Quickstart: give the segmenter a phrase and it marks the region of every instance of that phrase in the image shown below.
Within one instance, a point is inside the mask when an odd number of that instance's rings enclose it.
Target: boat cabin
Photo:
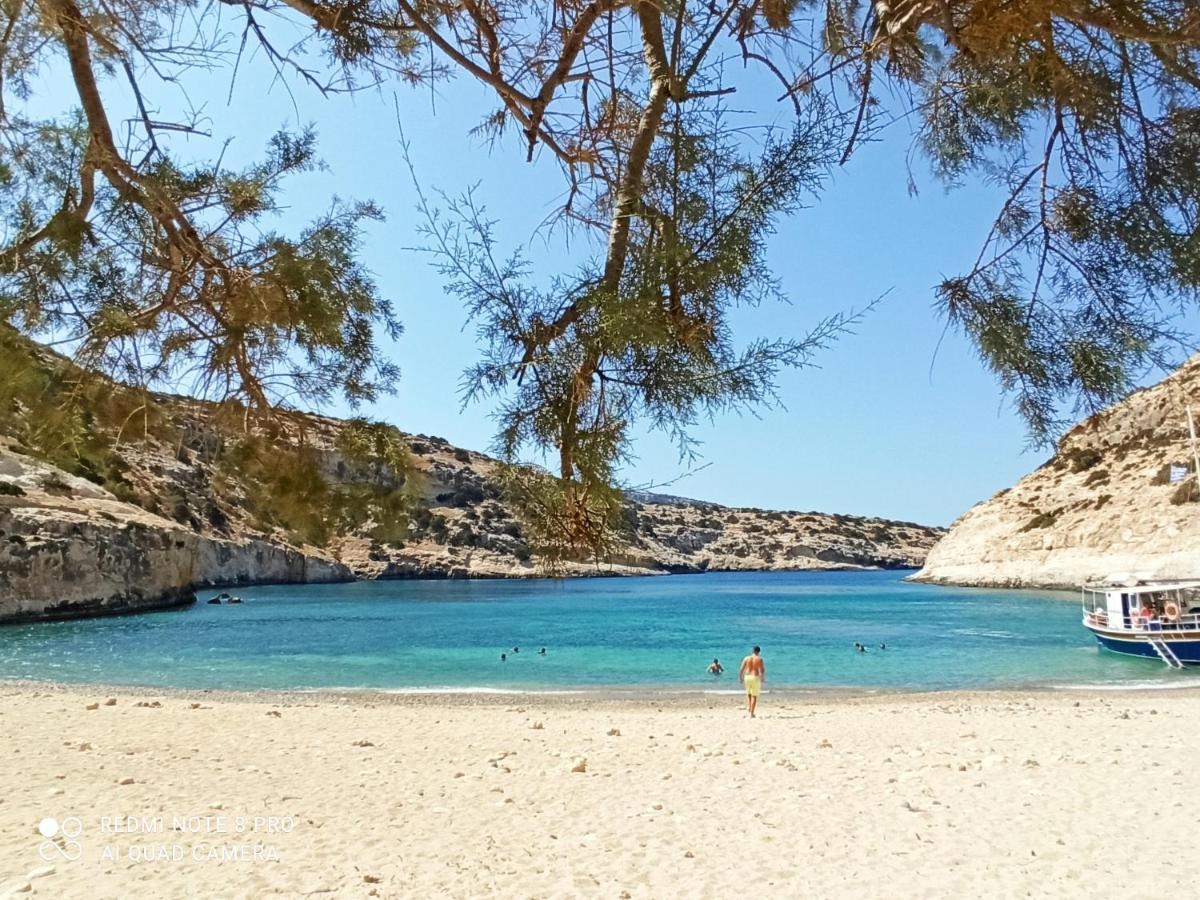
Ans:
[[[1085,625],[1092,629],[1110,632],[1164,632],[1200,629],[1200,580],[1189,581],[1124,584],[1089,584],[1082,587],[1082,601]]]

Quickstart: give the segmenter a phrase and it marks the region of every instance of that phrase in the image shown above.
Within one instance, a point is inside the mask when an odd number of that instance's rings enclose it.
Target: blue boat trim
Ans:
[[[1160,656],[1145,637],[1118,637],[1089,628],[1103,648],[1116,653],[1153,659],[1161,662]],[[1200,639],[1188,639],[1180,640],[1156,631],[1153,636],[1168,644],[1182,664],[1193,666],[1200,666]]]
[[[1101,647],[1119,654],[1160,660],[1169,667],[1200,666],[1200,579],[1142,580],[1127,577],[1122,581],[1113,578],[1109,583],[1084,584],[1080,592],[1084,627],[1093,633]]]

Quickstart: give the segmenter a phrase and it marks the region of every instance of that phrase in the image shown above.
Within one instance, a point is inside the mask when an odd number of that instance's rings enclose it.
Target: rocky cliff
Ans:
[[[191,399],[161,395],[126,398],[109,383],[90,396],[84,410],[50,433],[43,425],[59,408],[47,402],[70,364],[44,352],[18,347],[8,369],[35,368],[30,388],[0,402],[0,621],[88,615],[189,603],[199,585],[415,577],[527,577],[543,574],[522,526],[502,498],[499,462],[432,436],[406,434],[388,426],[289,413],[269,431],[216,428],[214,422],[224,411]],[[680,498],[633,495],[625,505],[620,539],[610,559],[566,565],[568,575],[639,574],[741,570],[917,567],[942,531],[920,525],[836,515],[729,508]]]
[[[217,583],[349,581],[351,570],[336,561],[310,556],[288,546],[257,539],[225,540],[205,536],[112,496],[92,483],[26,457],[0,450],[0,621],[65,618],[175,606],[194,601],[194,587]]]
[[[937,583],[988,586],[1077,588],[1085,581],[1110,578],[1171,578],[1200,576],[1200,511],[1186,411],[1188,403],[1200,417],[1200,354],[1156,386],[1136,392],[1121,403],[1080,423],[1062,438],[1053,457],[1023,480],[967,511],[931,551],[915,580]]]
[[[519,526],[504,505],[488,457],[455,448],[435,438],[411,437],[415,463],[405,479],[416,499],[403,538],[378,536],[378,524],[368,520],[316,547],[279,528],[265,530],[249,509],[216,499],[202,488],[214,478],[203,462],[182,463],[171,453],[131,452],[122,485],[132,485],[145,506],[123,500],[98,485],[0,445],[0,621],[76,616],[161,607],[192,601],[194,587],[213,584],[303,582],[406,577],[531,577],[541,573]],[[567,575],[652,574],[725,570],[785,570],[916,567],[941,532],[915,524],[826,514],[737,509],[679,499],[647,504],[631,499],[626,508],[626,537],[610,560],[568,565]],[[328,451],[325,467],[345,478],[362,478],[335,451]]]

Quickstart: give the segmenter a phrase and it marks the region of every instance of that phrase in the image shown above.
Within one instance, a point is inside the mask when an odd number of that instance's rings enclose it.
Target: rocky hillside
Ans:
[[[1185,408],[1188,403],[1200,418],[1200,354],[1158,385],[1139,391],[1113,407],[1080,423],[1061,439],[1054,457],[1013,487],[970,509],[929,554],[916,580],[947,584],[1077,588],[1082,582],[1108,578],[1167,578],[1200,576],[1200,506]]]
[[[0,620],[71,616],[190,602],[191,588],[213,584],[349,580],[355,578],[440,577],[532,577],[541,573],[517,522],[502,502],[491,459],[425,436],[406,436],[413,453],[413,464],[401,483],[413,511],[401,530],[388,535],[375,520],[364,521],[318,545],[280,527],[267,528],[250,502],[254,491],[238,487],[239,504],[214,496],[213,482],[222,479],[211,464],[194,457],[185,462],[169,448],[131,448],[118,493],[141,503],[121,499],[107,488],[0,445]],[[610,560],[569,565],[567,575],[643,574],[738,570],[916,567],[941,531],[913,524],[843,516],[727,508],[698,502],[646,503],[630,501],[626,507],[627,537]],[[396,482],[395,475],[362,471],[335,449],[320,450],[321,467],[338,484],[354,487],[370,477]],[[332,431],[337,423],[318,421]]]
[[[73,617],[180,605],[194,601],[193,587],[206,583],[339,581],[352,578],[349,569],[333,560],[307,555],[285,544],[254,538],[225,540],[206,535],[121,500],[92,483],[26,457],[0,449],[0,622]]]
[[[71,451],[46,440],[39,423],[50,413],[31,405],[52,391],[54,381],[36,380],[36,389],[8,399],[7,417],[0,416],[0,621],[123,611],[191,601],[193,589],[202,585],[414,577],[525,577],[543,574],[519,522],[503,501],[496,460],[430,436],[406,434],[388,426],[290,414],[278,429],[233,440],[211,424],[219,409],[180,397],[153,396],[151,417],[107,388],[90,401],[85,415],[72,424]],[[919,525],[835,515],[726,508],[676,497],[631,498],[625,508],[621,539],[609,560],[568,564],[566,574],[639,574],[741,570],[917,567],[942,532]]]
[[[449,445],[436,437],[401,435],[411,455],[401,474],[377,463],[365,464],[336,447],[343,422],[306,417],[308,474],[322,488],[298,494],[326,515],[314,525],[280,511],[281,480],[270,481],[270,497],[244,473],[232,474],[204,456],[202,433],[171,446],[151,437],[121,449],[119,477],[68,473],[15,448],[11,439],[0,441],[0,620],[63,617],[172,605],[192,600],[192,589],[207,584],[332,581],[354,578],[535,576],[542,574],[517,522],[503,502],[491,458]],[[625,536],[610,559],[569,565],[567,575],[657,574],[719,570],[914,568],[941,534],[937,529],[867,518],[729,508],[698,502],[643,503],[631,499],[625,510]],[[294,458],[279,451],[281,471],[294,465]]]

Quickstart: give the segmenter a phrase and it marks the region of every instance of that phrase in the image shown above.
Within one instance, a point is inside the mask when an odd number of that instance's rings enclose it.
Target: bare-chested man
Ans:
[[[748,710],[751,717],[755,717],[758,696],[765,678],[765,664],[761,654],[761,648],[757,645],[753,647],[752,653],[743,659],[739,672],[739,680],[744,684],[747,695]]]

